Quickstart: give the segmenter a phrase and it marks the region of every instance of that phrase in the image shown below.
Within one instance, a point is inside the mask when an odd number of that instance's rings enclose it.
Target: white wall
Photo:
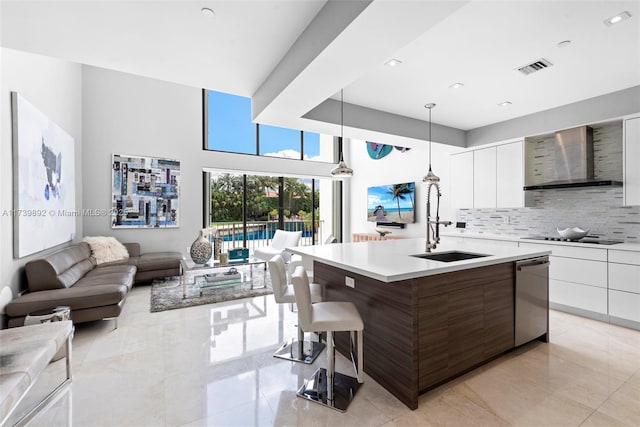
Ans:
[[[65,61],[3,48],[2,53],[0,95],[1,113],[0,180],[1,195],[0,202],[2,211],[13,209],[13,176],[10,92],[14,91],[19,93],[74,138],[75,144],[76,207],[81,208],[83,204],[82,195],[82,185],[83,179],[81,163],[82,149],[81,66]],[[0,239],[1,286],[10,286],[15,297],[20,288],[27,285],[22,276],[22,266],[29,260],[41,256],[50,250],[19,259],[13,259],[13,217],[2,215],[0,219]],[[82,236],[83,219],[78,216],[76,226],[76,236]]]
[[[348,165],[354,169],[354,175],[348,184],[348,201],[350,208],[347,213],[348,229],[348,235],[349,241],[352,233],[375,233],[376,224],[372,222],[367,222],[367,187],[412,181],[416,183],[416,223],[407,225],[405,229],[388,228],[393,236],[408,237],[426,237],[426,185],[422,183],[422,177],[428,172],[428,146],[427,142],[403,153],[395,149],[386,157],[376,160],[370,158],[367,152],[365,141],[357,140],[351,140],[345,145],[349,148],[345,158]],[[455,212],[449,208],[450,192],[450,163],[449,159],[450,153],[462,151],[461,148],[436,143],[432,144],[432,171],[441,178],[441,190],[442,194],[440,213],[441,220],[455,221]],[[432,214],[435,215],[435,192],[432,192]],[[384,144],[394,144],[393,139],[384,140]]]
[[[85,146],[82,162],[84,179],[84,209],[111,209],[111,169],[112,153],[120,154],[161,157],[181,160],[180,229],[111,229],[110,216],[86,217],[84,223],[83,235],[111,235],[123,242],[139,242],[143,251],[162,250],[184,250],[196,237],[198,229],[202,228],[202,160],[198,158],[201,154],[202,138],[201,90],[184,86],[83,65],[83,108],[84,114],[83,139]]]
[[[331,164],[206,151],[202,149],[202,93],[200,89],[83,65],[83,138],[85,146],[83,159],[84,175],[84,209],[109,209],[111,198],[111,157],[112,153],[173,158],[181,161],[180,212],[179,229],[111,229],[109,217],[86,217],[84,223],[84,235],[111,235],[124,242],[140,242],[142,251],[171,250],[184,252],[197,236],[202,225],[203,209],[202,171],[206,169],[273,174],[325,177],[330,176]]]

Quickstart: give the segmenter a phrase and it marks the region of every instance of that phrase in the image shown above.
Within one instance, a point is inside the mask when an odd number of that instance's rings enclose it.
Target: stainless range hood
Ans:
[[[554,180],[538,184],[525,186],[523,190],[535,190],[565,188],[572,188],[600,186],[622,185],[620,181],[594,179],[593,129],[587,126],[580,127],[556,132],[554,140],[555,144]]]

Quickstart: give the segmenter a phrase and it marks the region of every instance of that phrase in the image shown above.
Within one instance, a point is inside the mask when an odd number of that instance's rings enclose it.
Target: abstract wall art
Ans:
[[[76,225],[75,186],[75,143],[73,138],[19,94],[11,92],[14,186],[14,205],[12,211],[3,211],[3,216],[10,215],[14,217],[14,257],[20,258],[46,249],[71,240],[75,237]]]
[[[180,213],[179,192],[180,170],[180,161],[171,159],[114,154],[112,160],[112,187],[111,224],[112,228],[178,228]]]

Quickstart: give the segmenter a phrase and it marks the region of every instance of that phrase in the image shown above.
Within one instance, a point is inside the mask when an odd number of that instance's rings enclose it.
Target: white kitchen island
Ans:
[[[460,261],[444,262],[422,259],[410,255],[424,253],[425,239],[403,239],[289,248],[293,252],[313,260],[314,282],[322,284],[324,299],[330,301],[351,301],[356,305],[364,321],[364,371],[411,409],[417,409],[419,394],[446,382],[495,358],[515,347],[515,262],[547,256],[551,251],[526,248],[502,248],[469,242],[457,243],[444,241],[433,253],[456,251],[488,255],[483,257]],[[337,348],[345,354],[348,348],[348,335],[336,333]],[[548,313],[545,329],[535,338],[548,341]]]

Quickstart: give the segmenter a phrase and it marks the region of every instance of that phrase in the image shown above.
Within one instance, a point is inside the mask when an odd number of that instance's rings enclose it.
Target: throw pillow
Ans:
[[[92,254],[98,265],[103,263],[125,259],[129,257],[129,254],[125,246],[113,237],[97,236],[86,236],[83,240],[89,244],[91,248]]]

